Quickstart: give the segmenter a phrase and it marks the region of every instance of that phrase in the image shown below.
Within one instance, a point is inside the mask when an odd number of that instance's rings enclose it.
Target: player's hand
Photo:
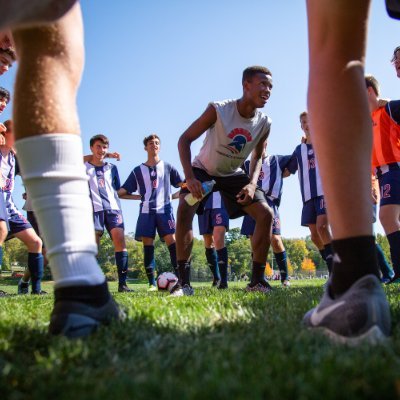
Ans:
[[[0,144],[1,146],[6,144],[6,142],[5,138],[1,133],[0,136]]]
[[[106,158],[112,158],[118,160],[116,161],[120,161],[121,157],[120,153],[116,152],[109,152],[106,154]]]
[[[6,126],[2,123],[0,123],[0,133],[5,133],[7,130]]]
[[[237,197],[237,202],[242,205],[246,205],[250,204],[253,199],[255,194],[256,186],[255,184],[249,183],[249,184],[242,188],[240,192],[237,194],[236,199]]]
[[[379,197],[378,192],[376,188],[377,187],[372,187],[372,189],[371,194],[373,203],[375,206],[378,202]]]
[[[204,195],[204,191],[201,182],[195,178],[188,178],[190,179],[186,179],[186,185],[187,189],[191,192],[194,197],[200,200],[203,196]]]

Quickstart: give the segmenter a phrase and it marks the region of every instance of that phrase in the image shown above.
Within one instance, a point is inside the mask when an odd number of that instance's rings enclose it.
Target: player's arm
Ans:
[[[137,194],[130,194],[125,188],[121,187],[117,192],[119,198],[123,199],[134,200],[141,200],[141,195]]]
[[[265,145],[267,139],[269,134],[269,129],[262,139],[261,139],[254,149],[251,155],[250,163],[249,172],[250,183],[245,186],[237,195],[237,201],[239,204],[246,205],[250,203],[253,200],[257,185],[258,178],[260,174],[262,163],[262,156]]]
[[[117,159],[115,160],[120,161],[121,157],[120,153],[118,152],[107,152],[105,156],[105,158]]]
[[[200,137],[208,129],[216,123],[217,119],[217,113],[215,109],[212,105],[209,105],[202,115],[190,125],[190,127],[180,136],[178,143],[178,149],[182,166],[186,180],[186,184],[188,189],[193,195],[196,198],[202,198],[203,192],[201,182],[196,179],[193,173],[191,155],[191,143]]]

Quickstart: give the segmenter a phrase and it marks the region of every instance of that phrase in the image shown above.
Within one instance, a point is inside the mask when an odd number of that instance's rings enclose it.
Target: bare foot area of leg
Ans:
[[[29,27],[52,22],[62,17],[76,2],[76,0],[0,0],[0,31],[11,29]]]

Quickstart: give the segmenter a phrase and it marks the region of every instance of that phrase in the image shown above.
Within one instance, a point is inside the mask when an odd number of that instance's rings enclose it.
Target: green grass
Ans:
[[[52,295],[39,297],[29,296],[0,298],[0,399],[9,399],[163,399],[391,399],[400,397],[400,328],[399,292],[395,286],[386,289],[392,310],[393,335],[389,345],[372,348],[365,345],[355,349],[334,345],[324,337],[304,330],[300,322],[304,313],[317,303],[322,293],[322,281],[299,281],[288,290],[279,288],[269,295],[247,294],[242,289],[244,284],[231,285],[229,290],[221,292],[211,289],[208,284],[197,284],[195,297],[172,298],[162,293],[145,293],[145,285],[133,285],[136,291],[131,294],[115,294],[116,299],[128,309],[128,319],[124,323],[101,329],[89,339],[73,341],[48,336],[46,332],[53,301]],[[16,293],[16,281],[0,282],[0,289]],[[51,284],[44,284],[44,289],[51,291]],[[110,288],[115,291],[116,287],[113,283]]]

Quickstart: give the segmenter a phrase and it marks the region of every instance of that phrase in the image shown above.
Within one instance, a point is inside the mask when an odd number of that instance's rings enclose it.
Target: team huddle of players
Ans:
[[[88,178],[97,244],[106,228],[113,242],[118,273],[118,292],[132,292],[127,285],[128,255],[125,242],[123,216],[119,199],[140,200],[140,210],[134,239],[143,242],[144,263],[150,291],[156,291],[154,245],[156,232],[168,247],[172,268],[180,281],[170,292],[176,296],[194,294],[190,282],[190,250],[184,248],[189,232],[189,248],[192,231],[191,222],[195,211],[198,215],[199,230],[204,239],[206,258],[213,276],[213,285],[220,289],[228,288],[228,255],[224,239],[229,226],[229,219],[244,215],[241,233],[250,237],[253,250],[253,264],[252,279],[246,290],[267,292],[272,289],[264,277],[265,260],[267,247],[263,247],[265,257],[257,257],[256,250],[260,240],[260,233],[269,238],[266,245],[271,244],[283,287],[289,286],[286,252],[281,237],[281,225],[279,213],[284,178],[298,172],[303,205],[301,225],[309,227],[312,240],[319,250],[331,273],[332,255],[331,238],[317,162],[311,141],[307,112],[300,113],[300,125],[303,132],[302,141],[291,155],[267,155],[267,139],[271,123],[269,118],[256,109],[268,100],[272,87],[271,72],[263,67],[248,67],[243,74],[243,84],[255,85],[240,99],[211,103],[201,118],[208,122],[206,137],[199,154],[190,165],[193,174],[187,173],[186,146],[196,139],[196,122],[180,137],[179,148],[186,179],[182,177],[175,167],[160,159],[161,139],[155,134],[145,137],[143,144],[148,160],[133,169],[126,181],[121,185],[117,167],[105,159],[121,157],[118,152],[109,153],[109,139],[101,133],[90,138],[91,153],[83,159]],[[380,190],[374,190],[370,206],[375,208],[380,191],[381,221],[390,244],[394,274],[388,265],[381,250],[377,244],[383,280],[392,284],[400,277],[399,232],[391,220],[394,205],[399,205],[400,155],[393,140],[400,124],[400,101],[379,101],[379,84],[372,76],[366,76],[366,84],[374,126],[373,176],[379,180]],[[0,209],[0,219],[7,225],[1,229],[3,240],[17,236],[28,248],[28,269],[17,287],[20,294],[28,293],[30,279],[33,293],[42,294],[40,283],[43,272],[42,242],[36,220],[28,198],[24,207],[27,212],[27,220],[13,202],[14,179],[19,170],[16,161],[12,123],[9,119],[1,127],[0,163],[4,204]],[[176,228],[171,199],[181,197],[177,216],[184,236],[177,257]],[[204,198],[192,183],[216,180],[215,191]],[[3,74],[16,58],[11,49],[0,51],[0,62]],[[253,178],[257,171],[257,196],[246,202],[246,191],[239,193]],[[189,190],[199,198],[199,202],[190,208],[183,197]],[[9,92],[1,87],[0,94],[1,113],[10,99]],[[260,210],[248,212],[249,207],[258,203],[265,205]],[[241,105],[251,117],[241,113]],[[182,189],[173,195],[172,187]],[[252,151],[252,160],[245,160]],[[258,239],[254,237],[258,226]],[[400,50],[395,50],[395,59]]]

